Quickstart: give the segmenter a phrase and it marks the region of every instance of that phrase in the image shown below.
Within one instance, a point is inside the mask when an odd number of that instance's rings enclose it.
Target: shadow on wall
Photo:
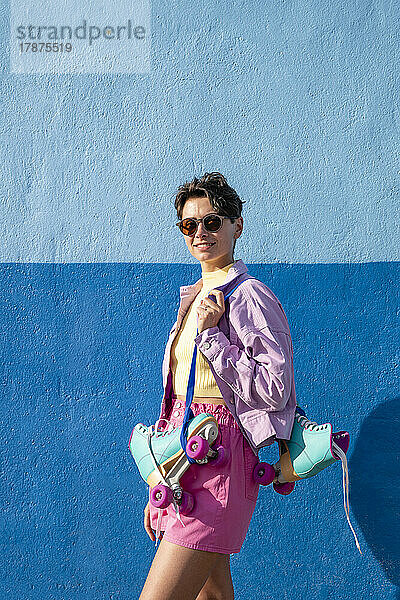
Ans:
[[[397,599],[400,600],[400,438],[400,418],[399,411],[400,399],[397,398],[380,404],[365,418],[349,461],[349,471],[351,475],[349,491],[349,498],[353,512],[369,546],[388,579],[397,587]]]

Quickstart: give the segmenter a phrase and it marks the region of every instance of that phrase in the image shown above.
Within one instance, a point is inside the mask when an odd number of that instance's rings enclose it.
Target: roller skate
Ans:
[[[345,455],[349,446],[349,433],[345,431],[332,432],[332,423],[318,424],[309,420],[301,408],[297,407],[290,440],[278,439],[280,459],[273,465],[277,475],[274,481],[274,489],[280,494],[286,483],[291,483],[293,488],[296,481],[314,476],[338,460],[342,460],[343,468],[347,463]]]
[[[168,421],[168,426],[163,430],[158,430],[161,419],[153,426],[147,427],[141,423],[137,424],[133,430],[129,441],[129,449],[137,465],[141,476],[151,489],[150,494],[150,501],[153,506],[160,509],[167,508],[173,501],[177,514],[189,514],[194,506],[194,499],[192,495],[181,488],[179,481],[182,476],[190,466],[188,455],[196,464],[204,464],[208,463],[212,466],[221,466],[229,459],[228,451],[221,446],[211,448],[217,439],[218,431],[218,425],[214,416],[208,413],[201,413],[190,420],[188,424],[186,449],[183,449],[180,440],[182,425],[174,428]]]
[[[348,522],[356,541],[357,548],[361,552],[358,540],[349,519],[348,478],[348,471],[346,455],[349,447],[350,437],[347,431],[332,432],[332,423],[318,424],[309,420],[301,408],[297,407],[290,440],[278,439],[279,453],[279,460],[272,466],[275,473],[273,480],[273,487],[278,494],[288,495],[293,491],[296,481],[312,477],[318,474],[324,469],[339,460],[342,462],[343,480],[344,506]]]

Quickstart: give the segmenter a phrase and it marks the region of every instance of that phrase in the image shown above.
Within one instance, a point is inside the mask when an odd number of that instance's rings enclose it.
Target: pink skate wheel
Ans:
[[[268,485],[272,483],[276,475],[274,468],[269,464],[264,462],[260,462],[256,464],[253,470],[253,481],[261,485]]]
[[[153,506],[157,508],[167,508],[173,500],[173,494],[172,489],[162,484],[158,484],[151,489],[150,496],[150,501]]]
[[[230,450],[229,448],[225,448],[221,445],[214,449],[218,452],[218,456],[215,458],[210,458],[208,464],[213,467],[220,467],[226,465],[229,460],[230,456]]]
[[[179,508],[180,513],[187,515],[193,510],[194,504],[194,499],[193,495],[188,492],[184,491],[182,493],[182,502]]]
[[[196,435],[191,437],[187,443],[186,448],[187,455],[191,458],[196,460],[200,460],[204,458],[207,454],[209,450],[209,442],[200,436]]]
[[[278,493],[282,495],[286,495],[290,494],[293,490],[295,486],[295,482],[286,482],[284,483],[274,482],[273,485],[274,490]]]

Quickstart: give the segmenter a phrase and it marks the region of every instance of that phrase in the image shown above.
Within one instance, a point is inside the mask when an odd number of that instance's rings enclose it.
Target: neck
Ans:
[[[201,268],[202,272],[210,272],[215,271],[219,269],[223,269],[226,266],[234,262],[234,260],[233,256],[225,256],[220,258],[217,262],[213,263],[208,262],[201,262]]]

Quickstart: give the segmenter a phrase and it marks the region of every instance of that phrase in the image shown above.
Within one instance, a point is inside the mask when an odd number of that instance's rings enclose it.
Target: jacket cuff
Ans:
[[[212,361],[215,355],[222,351],[225,347],[230,345],[230,343],[226,336],[223,334],[217,326],[213,327],[210,327],[202,331],[194,340],[198,348],[205,356],[208,360]]]

